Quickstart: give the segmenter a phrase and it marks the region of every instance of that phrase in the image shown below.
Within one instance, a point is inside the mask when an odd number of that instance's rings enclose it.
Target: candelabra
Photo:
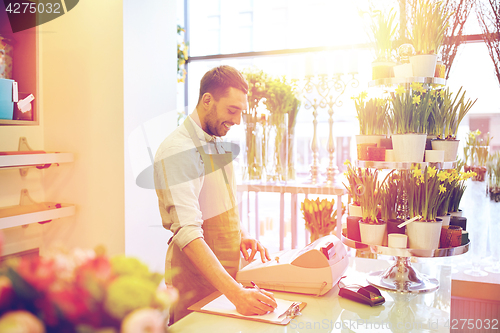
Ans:
[[[311,143],[311,147],[313,158],[311,169],[311,184],[317,184],[319,180],[319,147],[317,135],[317,117],[319,109],[327,109],[329,116],[329,136],[326,149],[329,155],[329,164],[327,168],[327,178],[325,182],[325,186],[332,186],[338,173],[338,167],[334,161],[335,147],[333,132],[333,122],[334,106],[341,107],[343,104],[341,97],[349,84],[353,89],[359,85],[359,81],[355,77],[355,73],[349,73],[345,81],[339,73],[330,78],[325,74],[318,75],[317,77],[312,75],[306,75],[304,86],[301,90],[305,100],[305,110],[313,109],[313,137]]]

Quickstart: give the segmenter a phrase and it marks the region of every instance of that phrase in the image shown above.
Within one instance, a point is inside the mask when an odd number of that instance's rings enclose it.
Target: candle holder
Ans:
[[[329,164],[327,168],[327,178],[325,181],[325,186],[333,186],[338,172],[338,167],[334,161],[335,149],[335,145],[333,133],[333,122],[334,106],[341,107],[343,104],[341,97],[349,85],[353,88],[359,87],[359,82],[355,77],[355,73],[349,73],[346,80],[342,79],[342,74],[338,73],[329,78],[327,74],[321,74],[317,76],[311,75],[306,75],[303,88],[298,90],[302,92],[305,102],[304,106],[306,110],[313,109],[313,137],[311,143],[311,148],[313,156],[313,161],[311,167],[311,183],[316,185],[319,181],[319,146],[317,136],[317,117],[319,109],[327,109],[329,116],[329,136],[326,149],[329,155]]]

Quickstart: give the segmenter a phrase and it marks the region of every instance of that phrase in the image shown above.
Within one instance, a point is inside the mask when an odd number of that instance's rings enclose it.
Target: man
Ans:
[[[163,226],[175,233],[170,240],[166,261],[166,272],[173,271],[172,284],[179,290],[179,300],[171,310],[170,323],[174,323],[189,313],[188,307],[217,290],[221,292],[235,305],[238,312],[245,315],[263,314],[274,310],[277,306],[272,293],[244,288],[234,279],[239,268],[240,250],[246,260],[251,261],[258,251],[263,262],[270,260],[267,249],[241,229],[235,197],[235,183],[232,170],[232,153],[219,142],[220,138],[225,135],[233,125],[240,124],[241,114],[247,107],[248,84],[241,74],[231,66],[221,66],[208,71],[201,80],[199,100],[196,108],[176,130],[166,138],[160,146],[155,157],[155,184]]]

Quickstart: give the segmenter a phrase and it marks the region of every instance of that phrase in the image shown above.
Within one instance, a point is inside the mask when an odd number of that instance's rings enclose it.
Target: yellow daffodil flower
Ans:
[[[416,178],[420,177],[422,174],[422,170],[420,169],[414,169],[413,172],[413,176]]]
[[[446,192],[446,187],[443,185],[439,185],[439,192],[440,194]]]
[[[429,167],[428,170],[428,174],[430,178],[432,178],[436,175],[437,171],[435,167]]]
[[[400,95],[405,93],[405,88],[402,86],[400,84],[396,90],[395,89],[396,95]]]
[[[344,163],[343,164],[347,166],[349,166],[351,164],[350,160],[346,159]]]
[[[422,83],[417,82],[413,82],[412,84],[411,82],[411,88],[416,91],[422,93],[426,91],[423,87]]]
[[[439,180],[439,181],[444,182],[448,177],[448,176],[447,172],[439,172],[437,176]]]
[[[420,96],[413,96],[412,100],[412,104],[418,105],[420,102]]]

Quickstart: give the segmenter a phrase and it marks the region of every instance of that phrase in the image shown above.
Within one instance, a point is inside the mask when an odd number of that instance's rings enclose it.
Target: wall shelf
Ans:
[[[63,204],[57,204],[61,208],[56,208],[56,204],[51,203],[39,203],[41,204],[27,205],[22,205],[5,208],[0,208],[0,215],[2,211],[8,214],[15,211],[21,212],[20,214],[2,217],[0,217],[0,229],[3,229],[21,226],[33,223],[49,221],[55,219],[71,216],[75,214],[75,205]]]
[[[0,169],[9,168],[39,167],[43,167],[49,164],[69,163],[74,161],[74,157],[73,153],[25,153],[27,154],[4,155],[0,155]]]

